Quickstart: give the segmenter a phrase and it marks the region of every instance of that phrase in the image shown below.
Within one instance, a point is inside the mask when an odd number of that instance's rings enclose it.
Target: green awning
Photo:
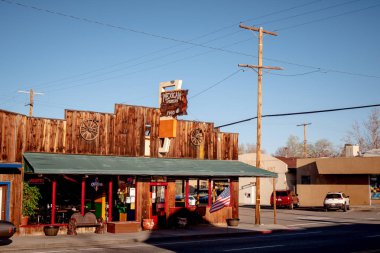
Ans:
[[[151,176],[200,176],[225,177],[229,176],[240,177],[277,177],[277,174],[237,161],[221,160],[174,159],[135,157],[107,156],[85,155],[57,154],[47,153],[24,153],[25,173],[48,174],[70,174],[93,175],[128,175]]]

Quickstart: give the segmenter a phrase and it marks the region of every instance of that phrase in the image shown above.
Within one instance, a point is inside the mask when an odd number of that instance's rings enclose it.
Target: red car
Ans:
[[[292,209],[295,207],[299,207],[299,199],[297,194],[290,190],[276,190],[276,207],[289,207],[287,208]],[[273,208],[273,192],[270,199],[270,203]]]

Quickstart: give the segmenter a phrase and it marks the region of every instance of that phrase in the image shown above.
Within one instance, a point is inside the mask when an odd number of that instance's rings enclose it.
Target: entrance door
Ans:
[[[151,209],[152,218],[154,221],[156,229],[158,227],[165,227],[166,225],[167,202],[167,183],[151,183],[150,185],[151,199],[151,204],[152,202]]]
[[[7,193],[7,186],[5,185],[0,185],[0,220],[6,220],[6,205],[7,199],[6,200]]]

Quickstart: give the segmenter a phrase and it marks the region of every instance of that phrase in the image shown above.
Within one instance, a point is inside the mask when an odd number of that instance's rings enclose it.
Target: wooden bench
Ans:
[[[89,212],[83,216],[79,213],[74,213],[69,220],[67,234],[70,235],[77,235],[77,233],[76,229],[80,227],[95,227],[95,233],[104,233],[104,224],[102,218],[96,219],[96,217],[93,213]]]

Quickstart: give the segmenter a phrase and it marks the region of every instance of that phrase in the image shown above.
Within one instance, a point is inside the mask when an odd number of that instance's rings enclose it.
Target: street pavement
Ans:
[[[241,215],[238,227],[229,227],[226,225],[216,226],[203,224],[181,229],[162,229],[158,230],[116,234],[110,233],[101,234],[89,233],[85,233],[74,236],[67,235],[47,236],[43,235],[27,236],[14,236],[8,240],[0,241],[0,252],[20,252],[23,250],[54,249],[67,247],[69,244],[71,248],[104,246],[109,245],[116,245],[120,243],[128,243],[145,242],[149,243],[173,240],[198,239],[211,238],[239,236],[244,235],[267,234],[293,231],[298,228],[279,224],[268,224],[255,225],[253,217]],[[247,207],[240,207],[242,213],[247,210]],[[357,207],[358,209],[367,207]]]

